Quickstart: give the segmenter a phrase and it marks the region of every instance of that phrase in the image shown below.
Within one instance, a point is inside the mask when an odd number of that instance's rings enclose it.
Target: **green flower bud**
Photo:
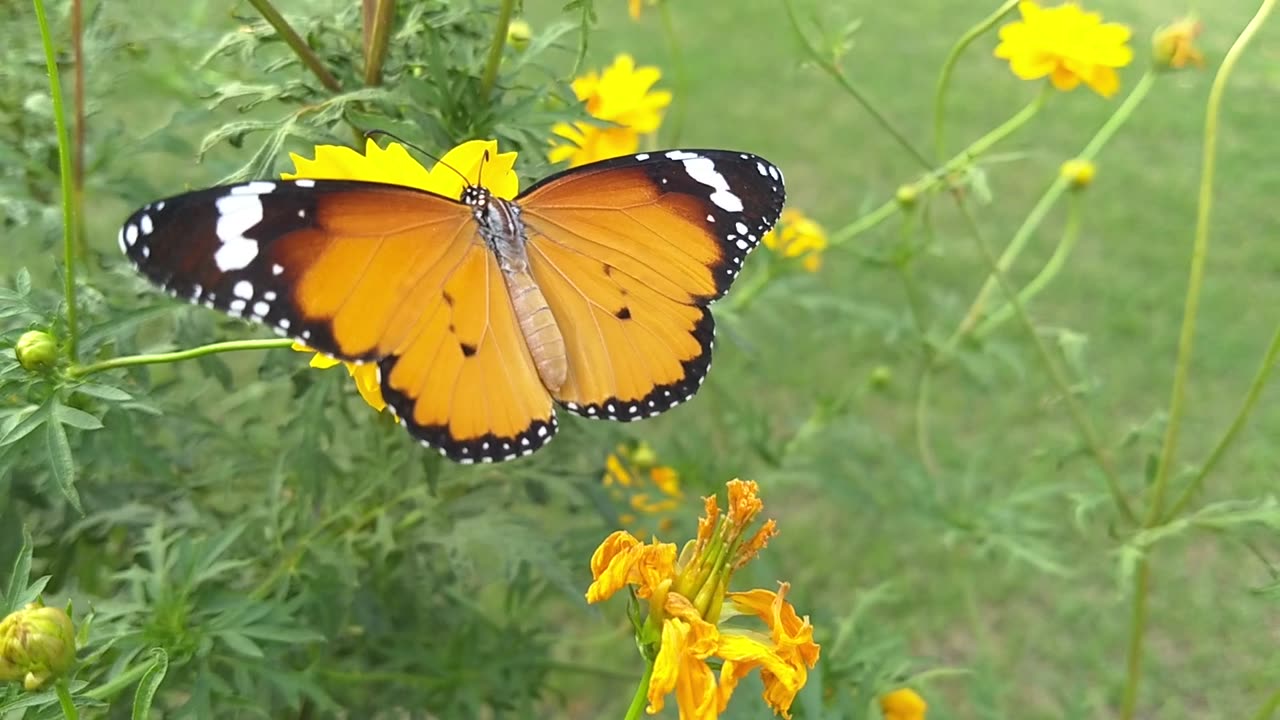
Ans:
[[[530,43],[532,36],[532,29],[528,22],[518,19],[509,22],[507,35],[507,43],[514,49],[518,51],[522,51],[527,48]]]
[[[7,616],[0,623],[0,681],[8,682],[21,680],[28,691],[38,690],[50,680],[64,675],[74,663],[76,654],[74,625],[65,612],[57,608],[41,606],[33,603]]]
[[[20,364],[26,369],[34,372],[47,370],[51,368],[57,363],[58,355],[57,341],[53,336],[44,331],[32,330],[21,335],[15,346],[15,354]]]
[[[894,374],[892,368],[886,365],[877,365],[870,373],[868,377],[868,382],[871,387],[877,389],[882,389],[886,388],[892,383]]]
[[[917,204],[919,194],[918,190],[914,185],[908,184],[900,185],[896,192],[895,198],[901,208],[906,209],[912,208]]]

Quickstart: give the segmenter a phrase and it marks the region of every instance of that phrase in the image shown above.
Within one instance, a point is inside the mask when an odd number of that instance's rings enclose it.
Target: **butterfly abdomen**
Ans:
[[[525,229],[520,218],[520,208],[516,204],[482,193],[472,196],[481,235],[495,254],[507,288],[518,324],[542,382],[549,391],[556,392],[566,382],[568,369],[567,352],[564,338],[545,296],[530,272]]]

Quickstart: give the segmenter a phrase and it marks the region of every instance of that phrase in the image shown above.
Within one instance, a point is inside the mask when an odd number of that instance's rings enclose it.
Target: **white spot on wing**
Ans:
[[[253,305],[253,314],[259,317],[264,317],[270,312],[270,306],[267,302],[259,301]]]
[[[741,222],[736,222],[735,228],[739,234],[744,235],[748,233],[749,228],[745,223]]]
[[[253,298],[254,292],[252,283],[246,280],[239,280],[233,287],[233,294],[234,296],[248,300]]]
[[[283,273],[284,269],[282,265],[278,264],[272,264],[272,274],[277,276]]]
[[[257,257],[259,248],[257,241],[244,236],[245,232],[263,220],[263,206],[261,201],[256,195],[237,195],[233,194],[218,199],[215,204],[219,214],[216,225],[216,235],[222,243],[214,255],[215,265],[224,272],[243,269]]]
[[[716,169],[714,163],[711,159],[692,155],[690,159],[684,159],[686,171],[692,179],[711,188],[713,192],[710,197],[711,201],[724,210],[730,212],[740,212],[745,208],[739,197],[731,192],[726,180]],[[674,153],[668,153],[669,157]]]
[[[680,150],[671,150],[664,155],[671,160],[689,160],[699,158],[698,154]]]
[[[307,188],[311,188],[315,186],[315,181],[311,179],[298,179],[294,181],[297,187]]]
[[[243,185],[234,187],[230,189],[230,194],[234,196],[251,195],[258,195],[272,192],[275,188],[275,183],[266,181],[253,181]]]
[[[139,222],[142,235],[147,235],[153,232],[154,228],[152,220],[149,214],[143,214]]]
[[[127,245],[131,247],[136,243],[138,236],[138,228],[130,222],[124,229],[124,239]]]
[[[646,153],[642,153],[635,155],[635,160],[640,161],[644,161],[648,159],[650,155]]]

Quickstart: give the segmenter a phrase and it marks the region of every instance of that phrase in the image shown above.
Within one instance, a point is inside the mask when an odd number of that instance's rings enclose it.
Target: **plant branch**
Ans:
[[[269,0],[249,0],[250,3],[275,30],[290,47],[303,63],[320,81],[331,92],[337,93],[342,91],[341,84],[328,70],[312,49],[297,33],[274,7]]]
[[[624,720],[638,720],[640,717],[647,703],[647,696],[652,677],[654,670],[654,663],[646,659],[645,664],[645,670],[624,718]]]
[[[107,370],[133,366],[176,362],[218,353],[249,350],[258,350],[288,348],[294,343],[290,339],[258,339],[220,342],[180,351],[161,353],[118,357],[83,366],[74,366],[67,372],[71,377],[78,378]]]
[[[33,0],[46,60],[58,147],[63,229],[64,298],[68,330],[67,349],[68,358],[74,363],[77,356],[77,323],[75,281],[75,260],[74,243],[76,223],[74,180],[70,142],[55,50],[42,0]]]
[[[1209,233],[1219,122],[1226,84],[1240,56],[1276,4],[1276,0],[1263,0],[1257,12],[1237,38],[1224,57],[1211,87],[1207,101],[1202,154],[1202,167],[1198,198],[1197,215],[1188,283],[1165,434],[1152,486],[1150,502],[1147,511],[1147,526],[1155,525],[1163,513],[1164,498],[1177,449],[1182,420],[1185,410],[1185,398],[1193,351],[1200,299],[1209,247]]]
[[[483,98],[487,99],[495,86],[505,47],[511,18],[514,10],[515,0],[502,0],[499,10],[499,14],[482,77],[480,91]]]
[[[934,108],[934,149],[936,158],[940,161],[944,152],[945,97],[954,68],[959,58],[972,42],[987,31],[1012,11],[1020,0],[1007,0],[998,9],[965,32],[953,47],[945,60],[935,89]]]
[[[396,7],[396,0],[364,0],[365,16],[365,53],[364,84],[368,86],[375,86],[381,83],[383,66],[388,49],[389,39]]]
[[[86,126],[85,70],[85,58],[83,40],[83,0],[71,0],[71,38],[74,73],[73,78],[73,103],[74,123],[73,158],[72,165],[74,198],[76,211],[75,241],[81,258],[88,257],[87,239],[82,210],[84,203]]]

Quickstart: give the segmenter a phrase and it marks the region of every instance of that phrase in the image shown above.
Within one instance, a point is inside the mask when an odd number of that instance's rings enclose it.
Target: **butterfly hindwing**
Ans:
[[[777,220],[786,196],[781,172],[766,160],[750,154],[709,150],[674,150],[619,158],[578,168],[540,182],[519,198],[526,227],[531,268],[565,337],[570,363],[567,382],[554,395],[568,410],[587,417],[630,420],[653,416],[693,396],[709,369],[715,328],[708,305],[728,291],[745,258]]]

